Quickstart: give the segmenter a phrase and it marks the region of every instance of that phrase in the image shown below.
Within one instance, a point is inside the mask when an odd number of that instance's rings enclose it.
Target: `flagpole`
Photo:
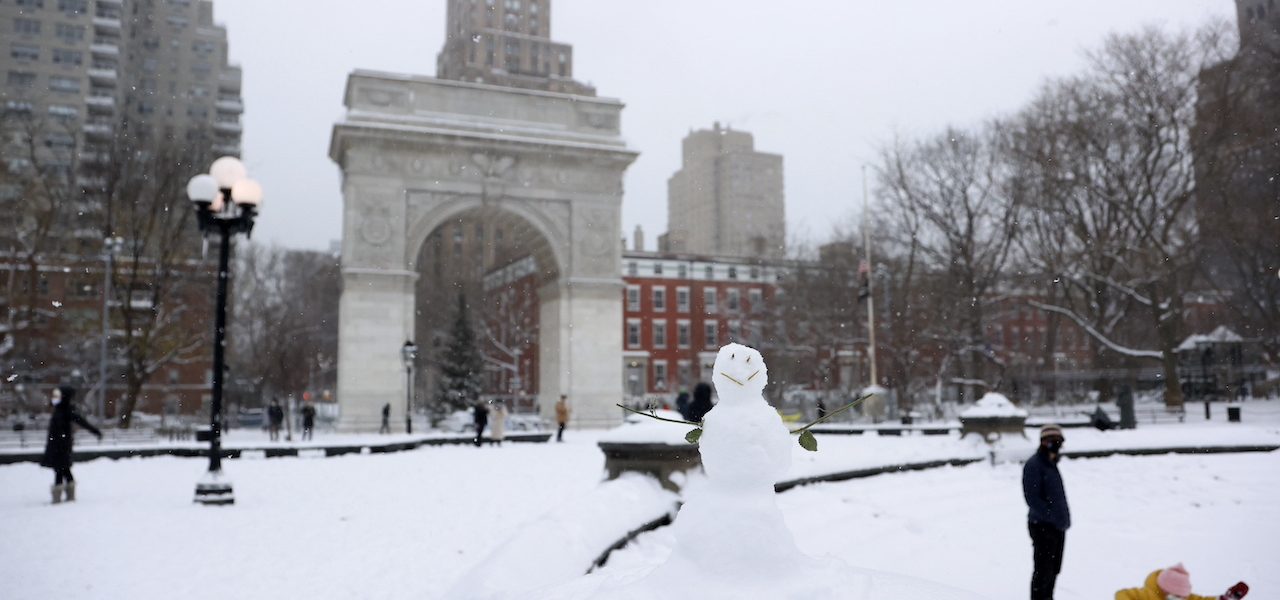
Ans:
[[[876,345],[874,311],[874,271],[868,225],[870,218],[868,197],[867,170],[865,163],[862,167],[863,201],[863,212],[862,225],[864,241],[864,255],[867,266],[867,293],[868,352],[870,363],[870,380],[872,385],[878,385],[876,353]]]

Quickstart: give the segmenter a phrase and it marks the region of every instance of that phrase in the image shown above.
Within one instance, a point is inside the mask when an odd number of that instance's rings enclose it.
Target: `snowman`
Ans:
[[[777,411],[766,402],[762,394],[767,381],[767,368],[758,350],[735,343],[721,348],[714,364],[714,383],[720,401],[705,417],[699,447],[707,479],[688,488],[686,500],[671,527],[677,542],[668,560],[649,575],[640,587],[662,589],[675,582],[716,582],[704,589],[696,589],[696,596],[717,598],[749,597],[755,591],[779,584],[779,579],[792,579],[787,596],[802,597],[815,582],[814,567],[822,563],[800,552],[775,500],[774,483],[788,470],[794,441]]]

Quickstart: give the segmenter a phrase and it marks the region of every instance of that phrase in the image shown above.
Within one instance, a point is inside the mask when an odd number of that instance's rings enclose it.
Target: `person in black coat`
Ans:
[[[271,441],[278,441],[281,428],[284,422],[284,412],[282,407],[277,399],[273,397],[272,401],[268,409],[269,431],[269,436]]]
[[[474,423],[476,431],[476,436],[474,442],[476,447],[482,446],[483,432],[488,424],[488,411],[483,402],[476,402],[473,415]]]
[[[688,392],[684,390],[681,390],[678,395],[675,403],[676,405],[676,409],[680,414],[682,419],[689,420],[689,413],[690,397]]]
[[[688,420],[695,423],[700,423],[708,412],[713,408],[711,397],[712,391],[710,385],[704,382],[699,382],[695,387],[693,395],[693,400],[690,404],[688,410]]]
[[[315,423],[316,410],[312,404],[309,402],[304,405],[302,412],[303,440],[312,440]]]
[[[1071,522],[1063,481],[1057,465],[1064,440],[1061,429],[1055,425],[1045,425],[1041,430],[1041,443],[1036,453],[1024,464],[1023,477],[1023,490],[1028,509],[1028,528],[1033,544],[1033,570],[1030,596],[1032,600],[1052,600],[1056,579],[1061,569],[1066,531],[1070,526]]]
[[[68,387],[63,387],[54,391],[51,401],[53,405],[53,412],[50,418],[46,448],[40,464],[45,467],[53,469],[55,473],[55,481],[51,489],[52,503],[61,503],[64,492],[66,501],[75,501],[75,482],[71,472],[73,459],[74,425],[78,425],[90,431],[101,439],[102,433],[78,413],[73,406],[75,390]]]

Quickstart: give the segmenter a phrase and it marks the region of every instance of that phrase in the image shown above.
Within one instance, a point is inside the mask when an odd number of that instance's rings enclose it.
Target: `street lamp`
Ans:
[[[214,354],[213,358],[209,470],[196,486],[195,501],[207,505],[234,504],[234,496],[231,482],[223,476],[221,467],[222,395],[223,388],[227,290],[229,275],[229,263],[230,240],[237,232],[250,236],[262,197],[262,189],[258,183],[248,178],[244,165],[236,157],[223,157],[213,161],[208,174],[197,175],[188,182],[187,191],[197,213],[199,228],[203,236],[218,234],[220,247],[216,297]]]
[[[401,350],[402,359],[405,367],[407,388],[406,393],[406,433],[411,435],[412,431],[411,411],[413,394],[412,370],[416,360],[418,348],[412,341],[406,341]]]

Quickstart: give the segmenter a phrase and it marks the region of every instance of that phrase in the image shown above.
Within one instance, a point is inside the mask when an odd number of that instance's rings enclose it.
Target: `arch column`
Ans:
[[[554,404],[562,393],[568,396],[571,410],[571,425],[577,427],[603,427],[618,424],[622,412],[614,404],[621,400],[622,364],[618,357],[623,340],[621,331],[623,282],[619,280],[563,279],[546,284],[539,290],[540,313],[539,373],[542,416],[550,422],[555,422]]]
[[[367,430],[379,426],[383,406],[389,402],[392,408],[391,424],[394,430],[404,423],[408,389],[401,353],[402,344],[413,336],[414,285],[418,275],[410,271],[387,269],[343,268],[343,293],[340,300],[338,364],[356,368],[340,368],[338,372],[338,397],[341,407],[342,430]]]

